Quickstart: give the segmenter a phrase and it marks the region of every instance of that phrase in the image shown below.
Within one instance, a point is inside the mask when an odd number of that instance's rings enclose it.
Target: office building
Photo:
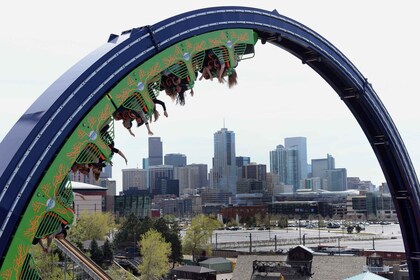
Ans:
[[[281,145],[278,145],[274,151],[270,151],[270,168],[271,172],[279,175],[279,179],[281,184],[286,185],[293,185],[293,191],[295,191],[299,188],[300,184],[298,165],[298,149],[295,147],[288,149]]]
[[[251,161],[250,157],[238,156],[240,157],[236,157],[236,163],[237,167],[241,167],[245,165],[247,165],[251,163]]]
[[[307,178],[308,173],[307,152],[307,142],[305,137],[287,137],[289,138],[285,138],[285,148],[288,149],[294,149],[298,151],[297,156],[298,157],[297,164],[298,176],[298,180],[302,180]]]
[[[326,175],[328,187],[327,190],[332,191],[343,191],[347,190],[347,170],[344,168],[338,168],[330,170],[326,170]]]
[[[148,140],[148,151],[149,155],[148,160],[148,165],[149,167],[163,164],[163,146],[160,137],[149,137]]]
[[[214,152],[212,174],[212,180],[213,186],[225,192],[230,192],[234,195],[236,192],[236,183],[237,179],[236,170],[235,139],[235,135],[233,131],[230,131],[225,128],[223,128],[215,133],[214,134]]]
[[[103,168],[101,173],[100,175],[100,179],[103,179],[112,178],[112,166],[108,164],[109,165],[107,165]]]
[[[186,155],[182,154],[166,154],[164,157],[164,165],[171,165],[175,167],[179,167],[186,166],[187,164],[187,160]]]
[[[200,181],[199,166],[195,165],[187,165],[189,166],[179,167],[175,167],[174,170],[174,178],[179,180],[179,184],[180,194],[192,193],[192,190],[200,188]]]
[[[242,178],[247,179],[253,179],[258,181],[262,181],[266,182],[267,178],[266,165],[262,164],[251,163],[251,164],[243,166],[242,167]]]
[[[112,212],[114,208],[114,204],[116,193],[117,195],[116,186],[116,182],[115,180],[111,180],[107,178],[105,179],[100,179],[100,186],[107,189],[106,193],[105,206],[105,210],[108,212]]]
[[[209,186],[208,173],[208,168],[207,164],[189,164],[188,166],[192,167],[196,167],[198,170],[198,188],[207,187]]]
[[[122,195],[115,197],[114,208],[114,214],[118,217],[127,217],[131,214],[134,214],[136,217],[141,218],[148,216],[151,209],[151,196],[148,190],[141,190],[131,189],[129,190],[125,190]]]
[[[150,166],[148,170],[149,170],[149,178],[150,192],[153,194],[162,194],[162,184],[167,184],[162,181],[166,181],[174,179],[174,167],[169,165],[160,165],[158,166]]]
[[[149,186],[148,185],[148,171],[144,169],[132,168],[130,169],[122,169],[122,181],[123,179],[122,185],[123,191],[130,189],[147,190]]]
[[[318,177],[324,179],[326,178],[326,174],[325,171],[328,170],[335,169],[335,160],[331,155],[327,154],[327,158],[317,159],[313,159],[311,160],[312,172],[312,177]]]

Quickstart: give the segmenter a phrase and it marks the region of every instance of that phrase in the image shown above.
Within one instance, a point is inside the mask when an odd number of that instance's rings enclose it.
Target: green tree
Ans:
[[[288,226],[288,219],[286,215],[279,215],[278,218],[277,223],[278,227],[283,228],[289,227]]]
[[[41,279],[45,279],[58,280],[63,279],[63,269],[56,264],[59,263],[59,256],[55,250],[55,246],[53,243],[51,253],[46,254],[39,245],[32,246],[32,254],[34,261],[35,266],[38,272]],[[69,273],[70,269],[69,269],[66,275],[67,279],[71,279],[71,274]]]
[[[147,216],[141,221],[140,226],[140,235],[143,235],[151,229],[153,228],[154,224],[153,220],[149,217]]]
[[[140,239],[141,233],[141,222],[134,214],[130,214],[127,218],[123,220],[118,231],[115,236],[114,243],[114,245],[118,248],[124,247],[126,245],[130,244],[134,246],[139,239]]]
[[[76,221],[76,225],[72,227],[69,233],[69,236],[72,241],[76,243],[80,241],[90,240],[94,239],[99,240],[105,240],[106,235],[110,233],[110,231],[114,229],[115,225],[114,218],[112,214],[108,212],[96,212],[90,213],[86,212],[82,212],[80,216]]]
[[[90,252],[91,258],[97,265],[102,266],[104,260],[104,256],[103,251],[99,247],[97,242],[96,239],[92,239],[90,246]]]
[[[104,244],[103,251],[103,255],[104,261],[108,262],[106,263],[111,263],[113,259],[113,249],[111,243],[108,238],[107,238]]]
[[[192,254],[195,261],[195,255],[199,254],[205,250],[208,256],[211,252],[211,248],[210,239],[212,235],[214,230],[220,227],[221,225],[219,221],[213,218],[211,218],[202,214],[200,214],[195,217],[192,220],[190,227],[187,229],[186,234],[183,239],[183,250],[185,254]]]
[[[138,269],[141,275],[139,279],[146,280],[159,279],[167,274],[169,270],[169,264],[168,257],[171,253],[171,248],[170,243],[166,242],[161,234],[155,230],[151,229],[143,235],[138,243],[139,248],[142,256],[142,262],[139,266]]]
[[[158,219],[154,221],[153,226],[154,229],[161,233],[165,240],[171,244],[171,253],[170,258],[173,263],[173,267],[175,267],[175,263],[181,262],[183,258],[182,251],[182,245],[180,237],[180,231],[178,223],[174,220],[168,220],[166,216]]]

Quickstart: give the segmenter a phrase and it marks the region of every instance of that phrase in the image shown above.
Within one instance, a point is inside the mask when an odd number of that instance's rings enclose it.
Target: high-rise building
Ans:
[[[149,186],[148,183],[148,171],[144,169],[132,168],[130,169],[122,169],[122,185],[123,191],[130,189],[147,190]]]
[[[235,135],[233,131],[229,131],[227,128],[223,128],[215,133],[214,134],[214,153],[212,173],[212,182],[214,187],[223,191],[227,192],[231,192],[232,194],[236,194],[236,183],[237,179],[236,172],[236,166],[235,143]]]
[[[240,157],[236,157],[236,163],[237,167],[241,167],[245,165],[247,165],[251,163],[251,161],[250,157],[238,156]]]
[[[312,172],[312,177],[318,177],[324,179],[326,178],[326,174],[325,171],[328,170],[335,169],[335,160],[331,155],[327,154],[327,158],[319,159],[313,159],[311,160]]]
[[[327,170],[334,170],[335,168],[335,159],[329,154],[328,153],[326,158],[316,159],[312,159],[311,162],[312,171],[311,174],[311,178],[320,178],[320,188],[323,189],[328,189],[328,185]]]
[[[294,149],[298,151],[297,155],[298,159],[297,163],[298,175],[298,179],[301,180],[306,179],[308,174],[307,152],[307,144],[306,137],[287,137],[289,138],[285,138],[285,148],[288,149]]]
[[[106,211],[111,212],[115,211],[114,210],[114,204],[116,193],[117,195],[116,188],[116,182],[115,180],[111,180],[107,178],[105,179],[100,179],[100,185],[108,190],[106,192],[105,207]]]
[[[175,167],[179,167],[186,166],[187,162],[187,160],[186,155],[182,154],[166,154],[164,157],[164,165],[171,165]]]
[[[266,182],[267,179],[266,174],[267,174],[266,169],[266,165],[262,164],[251,163],[251,164],[243,166],[242,167],[242,178],[247,179],[253,179],[258,181],[262,181]]]
[[[112,166],[109,164],[105,166],[102,170],[101,175],[100,173],[100,178],[103,179],[112,178]]]
[[[209,186],[208,173],[208,168],[207,164],[189,164],[188,166],[194,167],[198,168],[198,188],[207,187]]]
[[[150,192],[153,194],[162,194],[162,189],[158,189],[162,187],[162,180],[166,180],[166,181],[174,179],[174,170],[173,166],[165,165],[160,165],[158,166],[150,166],[148,170],[149,172],[149,178]]]
[[[179,186],[180,194],[185,194],[188,190],[193,189],[197,189],[199,186],[199,172],[198,167],[192,166],[185,166],[181,167],[174,167],[174,178],[179,180]]]
[[[270,171],[279,175],[280,183],[287,185],[292,185],[295,192],[299,188],[300,184],[299,174],[298,167],[298,151],[295,147],[288,149],[281,145],[278,145],[274,151],[270,151]]]
[[[326,174],[328,185],[328,190],[331,191],[343,191],[347,190],[347,170],[344,168],[335,168],[337,169],[328,170],[327,169]]]
[[[148,160],[148,167],[152,166],[161,165],[163,164],[163,146],[160,137],[149,137],[148,140],[148,151],[149,155]]]

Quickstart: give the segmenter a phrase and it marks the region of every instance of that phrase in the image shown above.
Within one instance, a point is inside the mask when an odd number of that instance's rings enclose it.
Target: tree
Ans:
[[[277,226],[281,228],[285,228],[288,227],[288,219],[286,215],[279,215],[278,218],[277,222]]]
[[[114,229],[115,225],[114,218],[112,214],[108,212],[96,212],[90,213],[86,212],[82,212],[80,216],[76,221],[76,225],[72,227],[69,233],[69,236],[72,241],[76,243],[80,241],[90,240],[94,239],[99,240],[105,240],[105,236],[110,233],[110,231]]]
[[[118,231],[115,236],[114,243],[115,246],[119,248],[122,247],[128,243],[132,243],[132,245],[135,245],[138,240],[140,239],[141,233],[141,222],[134,214],[130,214],[122,223],[119,230]]]
[[[171,253],[170,243],[166,242],[161,234],[155,230],[151,229],[143,235],[138,243],[139,248],[142,256],[142,262],[139,266],[138,269],[141,275],[139,279],[146,280],[155,279],[159,279],[167,274],[169,270],[169,264],[168,257]]]
[[[51,253],[46,254],[42,249],[41,246],[35,245],[37,246],[32,246],[32,254],[35,266],[38,272],[41,279],[45,279],[58,280],[63,279],[64,275],[63,274],[63,269],[56,264],[59,263],[59,257],[56,250],[52,250]],[[66,274],[67,279],[71,279],[70,268]],[[55,249],[55,244],[51,247]]]
[[[175,267],[175,263],[181,262],[183,258],[182,251],[182,246],[180,238],[180,230],[178,224],[175,220],[170,220],[168,225],[168,221],[166,217],[160,218],[154,221],[153,226],[154,229],[161,233],[165,240],[171,244],[171,254],[170,258],[173,263],[173,267]]]
[[[210,239],[212,235],[214,230],[220,227],[221,225],[219,221],[213,218],[211,218],[202,214],[200,214],[195,217],[192,220],[190,227],[187,229],[186,234],[183,239],[183,250],[185,254],[192,254],[195,261],[195,256],[199,254],[204,251],[208,254],[212,253],[211,252],[211,248]]]
[[[99,247],[97,242],[96,239],[92,239],[90,246],[90,253],[92,261],[94,261],[97,265],[102,266],[104,260],[104,256],[103,252]]]
[[[108,238],[107,238],[104,244],[103,251],[103,257],[105,262],[111,263],[113,259],[113,250],[111,244],[111,243]]]

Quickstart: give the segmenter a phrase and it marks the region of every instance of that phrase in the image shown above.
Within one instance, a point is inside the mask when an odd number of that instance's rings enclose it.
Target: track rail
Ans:
[[[112,278],[104,272],[100,266],[99,266],[88,257],[80,250],[72,244],[72,243],[65,239],[55,239],[55,243],[59,248],[61,250],[83,269],[87,273],[94,279],[101,280],[112,280]]]

